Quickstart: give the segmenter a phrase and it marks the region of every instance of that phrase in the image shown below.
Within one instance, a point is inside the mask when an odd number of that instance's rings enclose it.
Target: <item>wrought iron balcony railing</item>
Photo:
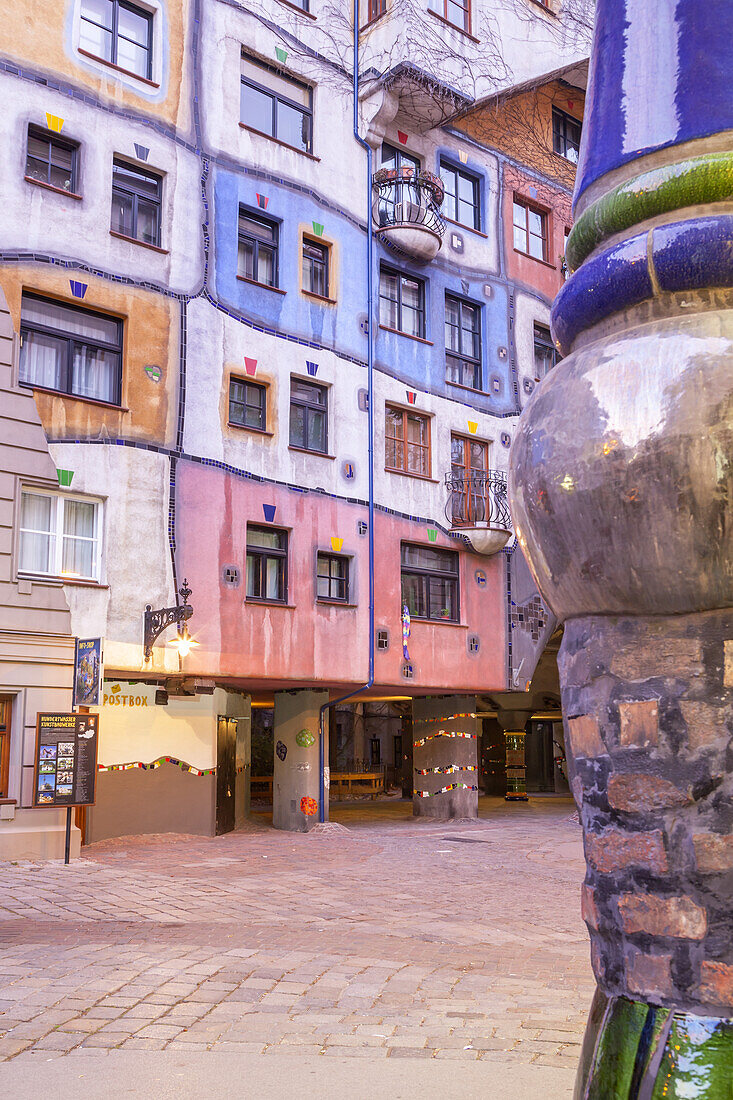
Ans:
[[[497,471],[489,471],[484,473],[474,473],[469,476],[447,473],[445,479],[448,496],[445,513],[449,523],[455,528],[466,528],[485,527],[510,532],[511,522],[507,493],[507,480],[505,474]]]
[[[383,168],[373,175],[373,187],[375,192],[374,215],[377,234],[387,243],[400,252],[422,259],[433,259],[440,247],[446,224],[439,210],[444,198],[444,187],[440,177],[428,171],[416,171],[410,167],[393,168]]]

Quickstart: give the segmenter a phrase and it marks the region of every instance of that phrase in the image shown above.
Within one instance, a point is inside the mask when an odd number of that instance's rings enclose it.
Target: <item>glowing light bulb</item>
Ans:
[[[187,626],[184,625],[183,632],[176,637],[170,640],[168,644],[176,648],[181,658],[188,656],[192,648],[199,646],[200,643],[190,636]]]

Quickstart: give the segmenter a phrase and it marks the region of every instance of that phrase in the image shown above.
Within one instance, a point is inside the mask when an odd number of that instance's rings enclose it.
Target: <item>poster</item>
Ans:
[[[40,713],[37,717],[37,726],[33,804],[37,807],[64,807],[94,804],[95,799],[95,785],[97,768],[98,714],[58,714]]]
[[[103,679],[103,665],[102,638],[84,639],[77,638],[75,652],[73,706],[99,706],[101,701],[101,687]]]

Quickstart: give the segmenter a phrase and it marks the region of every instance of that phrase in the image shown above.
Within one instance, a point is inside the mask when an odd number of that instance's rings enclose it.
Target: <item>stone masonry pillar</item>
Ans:
[[[478,757],[477,748],[478,720],[475,716],[476,700],[474,696],[444,696],[413,699],[413,815],[446,820],[457,818],[475,818],[478,814]]]
[[[729,207],[733,174],[733,5],[727,0],[597,0],[594,44],[567,262],[572,273],[552,308],[553,335],[563,358],[533,394],[519,422],[511,453],[510,493],[516,532],[546,601],[566,627],[558,661],[572,786],[583,827],[587,872],[581,899],[597,984],[576,1084],[576,1100],[722,1100],[733,1096],[733,432],[733,218]]]
[[[319,757],[319,712],[322,705],[328,702],[328,693],[311,691],[276,692],[274,704],[273,824],[275,828],[298,832],[307,832],[317,823],[320,794]],[[328,786],[325,787],[324,821],[328,819]],[[326,728],[325,762],[328,762],[328,718]]]

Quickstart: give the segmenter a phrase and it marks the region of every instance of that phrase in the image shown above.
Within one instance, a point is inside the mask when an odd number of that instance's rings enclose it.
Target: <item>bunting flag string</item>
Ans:
[[[163,756],[150,763],[139,762],[132,762],[115,765],[106,765],[98,764],[98,772],[120,771],[133,770],[131,769],[153,770],[159,768],[164,762],[172,764],[185,772],[200,776],[208,776],[216,773],[216,768],[200,770],[188,764],[170,756]]]
[[[414,791],[417,796],[422,798],[431,797],[457,789],[462,789],[472,791],[477,791],[478,787],[475,785],[468,785],[464,783],[458,782],[445,786],[434,792],[424,791]]]
[[[449,722],[457,719],[468,718],[475,718],[480,717],[475,713],[458,713],[452,715],[437,717],[413,718],[413,724],[420,723]]]
[[[461,771],[474,772],[478,770],[477,766],[473,765],[459,765],[454,764],[444,767],[437,767],[422,769],[414,769],[416,773],[420,775],[441,774],[448,774]]]
[[[476,739],[477,734],[459,731],[454,731],[440,730],[435,733],[427,736],[413,743],[413,748],[419,748],[423,746],[428,742],[439,737],[455,738],[472,739]]]

